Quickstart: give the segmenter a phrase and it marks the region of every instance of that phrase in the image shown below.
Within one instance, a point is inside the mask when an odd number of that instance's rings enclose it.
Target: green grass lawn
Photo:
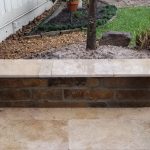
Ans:
[[[133,40],[132,38],[131,46],[134,46],[135,44],[136,35],[142,32],[143,31],[147,31],[145,30],[150,29],[150,7],[133,7],[129,8],[122,8],[118,9],[116,18],[111,22],[110,22],[103,26],[97,28],[97,36],[100,38],[103,32],[111,31],[115,31],[130,32],[132,34]]]

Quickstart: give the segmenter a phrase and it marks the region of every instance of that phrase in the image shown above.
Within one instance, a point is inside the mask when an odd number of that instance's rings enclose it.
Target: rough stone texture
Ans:
[[[127,100],[125,99],[130,100],[149,100],[150,98],[150,91],[142,90],[119,90],[117,91],[116,92],[116,99],[121,100],[125,100],[123,99]]]
[[[114,93],[114,92],[110,90],[100,89],[91,89],[93,90],[85,89],[75,89],[71,90],[64,90],[64,98],[70,100],[68,99],[73,100],[88,100],[86,101],[90,100],[94,101],[101,100],[109,99],[113,99]]]
[[[62,78],[53,78],[38,79],[34,78],[26,79],[19,78],[21,79],[0,79],[0,107],[137,107],[150,106],[150,77],[142,77],[144,78],[136,77],[137,78],[131,77],[132,78],[126,77],[122,78],[114,77],[82,77],[83,78],[78,77],[66,78],[67,77]]]
[[[77,108],[73,109],[69,108],[54,109],[47,108],[43,109],[32,109],[12,108],[14,109],[6,108],[0,108],[0,150],[149,150],[150,144],[149,140],[150,138],[150,108],[119,108],[115,109],[107,108],[106,109],[100,108],[96,109],[88,108]]]
[[[13,89],[6,89],[0,90],[0,101],[9,101],[20,100],[18,101],[25,100],[30,100],[31,98],[31,94],[29,89],[15,89],[11,88]]]
[[[60,89],[50,89],[47,88],[43,89],[33,89],[32,92],[33,99],[38,100],[62,100],[62,95],[63,97],[62,92],[62,90]]]
[[[53,80],[51,79],[48,80],[48,86],[51,87],[65,87],[63,88],[67,87],[71,87],[69,88],[74,87],[83,87],[87,85],[87,79],[85,78],[53,78]]]
[[[103,78],[103,86],[108,88],[119,89],[127,88],[130,89],[146,89],[150,88],[150,79],[149,77],[141,78],[136,77],[132,78],[128,78],[130,77],[126,78]]]
[[[114,32],[110,31],[112,32],[107,32],[103,34],[101,40],[100,38],[99,43],[100,47],[102,45],[109,45],[120,46],[125,47],[129,46],[129,42],[130,43],[132,38],[130,33],[122,32]]]
[[[39,80],[35,79],[32,79],[34,78],[26,80],[25,78],[23,79],[0,79],[0,88],[14,88],[29,87],[43,87],[48,86],[47,80],[43,79],[37,79]]]

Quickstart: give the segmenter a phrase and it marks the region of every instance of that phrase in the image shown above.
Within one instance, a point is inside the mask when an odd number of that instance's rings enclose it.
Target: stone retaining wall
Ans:
[[[118,77],[115,78],[111,77],[101,77],[97,78],[87,77],[80,78],[49,78],[41,79],[37,78],[23,79],[6,79],[0,78],[0,107],[137,107],[150,106],[150,78],[146,77],[126,77],[122,78]]]

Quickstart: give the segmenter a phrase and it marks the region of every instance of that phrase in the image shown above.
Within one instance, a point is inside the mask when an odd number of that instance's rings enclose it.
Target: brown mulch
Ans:
[[[86,36],[84,32],[74,32],[69,34],[65,34],[58,36],[49,37],[45,36],[40,38],[22,39],[24,38],[16,39],[11,39],[13,38],[8,39],[1,43],[0,44],[0,59],[18,59],[23,58],[27,56],[29,56],[34,53],[39,53],[37,52],[45,51],[49,49],[56,48],[60,48],[63,46],[76,43],[85,41],[86,38],[84,37]]]
[[[85,41],[85,36],[86,36],[84,32],[74,32],[69,34],[65,34],[57,36],[54,36],[50,37],[46,36],[35,38],[31,38],[29,39],[25,38],[25,35],[31,32],[31,30],[39,24],[44,18],[50,14],[51,9],[47,10],[44,13],[37,17],[27,25],[22,27],[23,28],[19,30],[14,34],[8,37],[7,39],[0,43],[0,59],[20,59],[31,55],[36,53],[45,51],[49,49],[58,48],[58,49],[62,47],[67,45]]]

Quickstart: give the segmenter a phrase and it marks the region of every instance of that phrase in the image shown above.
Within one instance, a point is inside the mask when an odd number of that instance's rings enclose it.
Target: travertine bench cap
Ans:
[[[27,78],[34,77],[38,78],[55,77],[149,77],[150,75],[150,59],[85,59],[65,59],[67,60],[61,59],[63,60],[0,60],[0,78]]]

